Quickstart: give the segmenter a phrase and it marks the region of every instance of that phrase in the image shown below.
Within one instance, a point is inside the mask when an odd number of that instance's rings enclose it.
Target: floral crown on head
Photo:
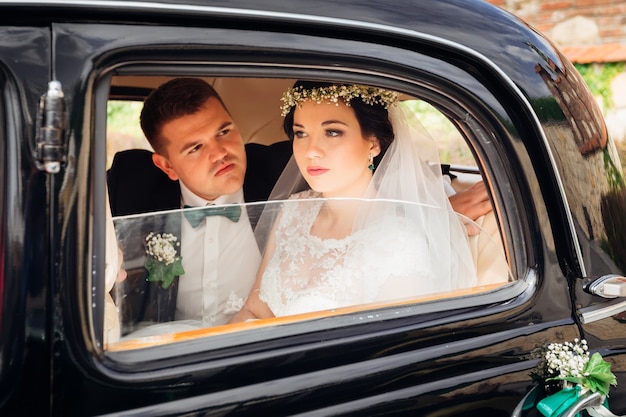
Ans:
[[[369,105],[380,104],[386,109],[398,99],[398,93],[380,88],[361,85],[332,85],[325,87],[318,87],[310,89],[306,89],[302,86],[294,87],[287,90],[283,95],[281,99],[281,116],[286,116],[292,108],[306,100],[310,100],[319,104],[323,102],[336,103],[341,98],[347,106],[350,106],[350,101],[354,98],[360,98],[364,103]]]

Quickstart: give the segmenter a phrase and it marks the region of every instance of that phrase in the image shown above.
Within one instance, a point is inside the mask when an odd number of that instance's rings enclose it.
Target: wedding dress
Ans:
[[[388,222],[383,218],[366,229],[359,230],[341,239],[323,239],[312,234],[310,230],[324,203],[320,194],[310,190],[294,195],[284,206],[274,232],[275,243],[261,282],[260,297],[270,308],[276,316],[282,316],[416,296],[434,292],[435,286],[429,285],[430,261],[427,256],[426,244],[416,229],[407,222],[406,227],[389,234]],[[367,200],[359,204],[368,205]]]
[[[476,284],[476,276],[466,234],[460,220],[451,207],[443,186],[436,145],[409,110],[396,103],[389,108],[395,138],[375,172],[367,192],[360,201],[351,232],[343,239],[323,239],[311,234],[311,227],[327,200],[312,190],[300,191],[307,186],[292,159],[277,183],[270,199],[286,200],[277,217],[267,216],[261,219],[255,233],[259,242],[265,245],[268,258],[261,280],[259,295],[276,316],[282,316],[404,298],[469,287]]]

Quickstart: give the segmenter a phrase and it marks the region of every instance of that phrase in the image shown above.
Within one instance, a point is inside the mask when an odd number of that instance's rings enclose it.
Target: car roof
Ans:
[[[0,2],[0,7],[7,7],[14,11],[18,20],[33,19],[37,16],[46,16],[55,21],[111,21],[175,23],[181,19],[201,20],[218,18],[224,21],[231,19],[249,19],[270,24],[294,25],[295,30],[305,30],[310,26],[357,31],[364,37],[379,38],[386,35],[391,43],[401,36],[417,37],[439,43],[448,41],[451,48],[456,48],[484,56],[506,72],[515,76],[527,64],[526,70],[532,69],[538,59],[550,61],[552,65],[561,66],[561,58],[553,46],[543,37],[521,20],[508,12],[482,0],[395,0],[391,1],[345,0],[338,2],[334,0],[264,0],[177,0],[159,1],[137,0],[132,2],[120,0],[71,0],[61,1],[28,0],[18,2],[10,1]],[[29,14],[18,13],[25,8],[29,9]],[[523,79],[517,79],[516,84],[523,85]]]
[[[2,1],[0,17],[13,25],[40,22],[119,23],[178,26],[218,27],[292,33],[303,33],[324,37],[356,40],[417,50],[431,47],[438,48],[438,53],[456,57],[456,64],[484,79],[500,79],[499,87],[517,91],[513,94],[519,98],[540,100],[555,95],[538,75],[540,69],[555,81],[559,73],[572,72],[573,67],[548,40],[520,19],[508,12],[482,0],[385,0],[374,2],[370,0],[289,0],[169,0],[165,1],[79,0],[54,1],[38,0]],[[545,123],[542,114],[538,114],[541,123]]]

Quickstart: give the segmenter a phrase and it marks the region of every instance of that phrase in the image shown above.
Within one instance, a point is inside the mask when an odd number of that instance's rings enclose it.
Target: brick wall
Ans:
[[[626,62],[626,0],[485,0],[516,15],[552,40],[573,63],[592,64],[599,68],[603,64],[615,62]],[[611,83],[612,96],[614,104],[613,108],[602,108],[609,133],[616,141],[622,155],[622,162],[626,164],[626,71],[615,77]],[[602,101],[599,97],[598,101],[602,106]]]
[[[513,13],[549,37],[554,26],[578,15],[592,20],[597,24],[599,39],[593,44],[607,44],[611,43],[626,44],[626,1],[614,0],[486,0],[489,2]]]

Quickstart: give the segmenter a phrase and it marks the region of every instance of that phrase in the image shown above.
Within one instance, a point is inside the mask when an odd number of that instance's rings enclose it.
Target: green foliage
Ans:
[[[624,175],[615,163],[608,149],[605,147],[603,150],[603,160],[609,186],[611,191],[617,191],[623,189],[625,186],[624,179]]]
[[[611,365],[601,357],[599,352],[595,352],[585,366],[584,373],[584,385],[588,387],[593,392],[599,391],[604,395],[608,395],[609,391],[610,385],[616,386],[617,384],[616,376],[611,371]]]
[[[403,103],[412,111],[413,111],[430,136],[434,138],[438,145],[440,159],[444,163],[472,166],[476,165],[475,159],[463,137],[459,131],[444,114],[427,102],[420,100],[408,100]]]
[[[151,150],[151,148],[144,136],[140,127],[139,118],[143,103],[138,101],[120,101],[110,100],[107,104],[107,169],[111,164],[115,153],[122,150],[135,148]]]
[[[601,96],[606,109],[614,107],[613,106],[612,94],[610,86],[612,80],[618,75],[624,71],[624,65],[623,61],[618,63],[608,63],[600,65],[588,64],[575,64],[576,68],[584,80],[594,96]]]
[[[130,101],[118,101],[112,100],[107,102],[107,126],[109,130],[116,131],[125,134],[139,137],[143,136],[139,123],[139,117],[143,104],[142,102]]]
[[[172,263],[168,264],[162,261],[160,261],[148,256],[145,262],[145,267],[149,273],[148,277],[148,281],[153,282],[160,282],[163,289],[167,289],[172,283],[175,277],[182,275],[185,273],[182,263],[182,257],[178,256]]]

